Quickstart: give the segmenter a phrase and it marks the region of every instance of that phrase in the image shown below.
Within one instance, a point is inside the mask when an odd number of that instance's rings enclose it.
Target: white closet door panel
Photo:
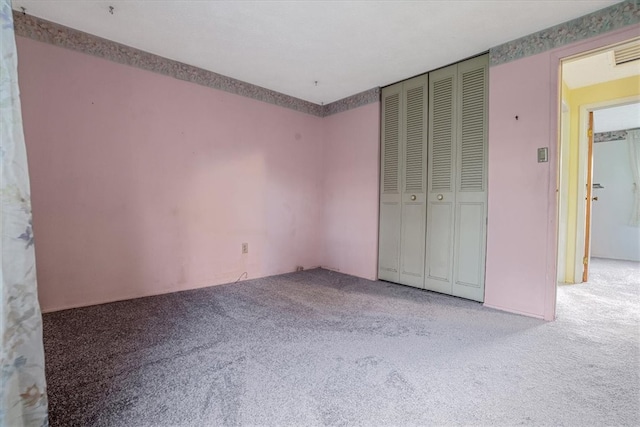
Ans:
[[[468,203],[457,203],[456,224],[456,254],[454,264],[454,273],[455,281],[453,289],[453,295],[478,300],[478,294],[482,287],[484,272],[483,256],[484,248],[484,240],[483,231],[485,219],[485,203]]]
[[[428,144],[429,156],[428,168],[429,174],[429,185],[431,193],[451,193],[455,190],[454,180],[456,129],[455,125],[456,119],[455,103],[456,99],[456,64],[431,73],[429,112],[429,119],[430,123]]]
[[[425,288],[440,292],[451,293],[452,283],[453,235],[455,192],[455,167],[456,117],[455,104],[456,100],[457,66],[453,65],[430,73],[429,78],[429,112],[428,155],[427,232],[425,266]]]
[[[395,203],[391,202],[387,203],[383,202],[380,207],[379,253],[379,264],[378,279],[398,282],[399,276],[399,251],[400,239],[399,226],[401,219],[401,208],[400,203]]]
[[[400,283],[411,286],[422,288],[424,280],[424,262],[425,232],[425,207],[424,202],[420,203],[404,203],[402,209],[402,235]]]
[[[428,76],[419,76],[404,83],[404,135],[405,139],[404,160],[404,173],[403,188],[405,194],[425,194],[426,174],[426,149],[427,97],[428,89],[427,84],[428,80]]]
[[[425,280],[426,288],[434,291],[446,293],[451,293],[452,289],[452,267],[451,263],[452,239],[453,224],[452,223],[454,206],[453,203],[447,202],[441,203],[429,203],[428,208],[427,216],[430,220],[430,224],[438,224],[438,226],[429,229],[429,237],[427,243],[427,251],[429,258],[427,263]]]
[[[400,84],[383,89],[383,100],[382,143],[381,176],[382,180],[381,185],[381,196],[388,198],[392,198],[399,202],[399,199],[401,185],[400,181],[402,166],[402,154],[401,150],[402,132],[402,110],[401,93],[402,85]]]
[[[383,280],[398,282],[400,267],[399,263],[400,251],[401,216],[401,204],[402,138],[402,104],[401,97],[402,83],[382,89],[381,169],[380,194],[379,240],[379,250],[378,277]]]
[[[402,227],[400,257],[400,283],[422,288],[424,283],[425,236],[426,222],[426,137],[428,78],[426,74],[403,82],[403,139],[402,149],[403,155],[402,186]]]
[[[459,139],[456,166],[457,176],[455,238],[455,247],[453,295],[480,301],[484,300],[484,274],[486,239],[486,226],[487,136],[487,84],[488,62],[487,55],[458,64],[458,95],[459,117],[457,130]]]

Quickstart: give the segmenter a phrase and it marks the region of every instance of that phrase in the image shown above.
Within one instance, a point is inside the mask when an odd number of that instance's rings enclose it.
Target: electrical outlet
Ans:
[[[248,252],[248,243],[242,243],[242,254],[247,254]]]
[[[296,266],[296,270],[295,270],[296,272],[303,271],[304,269],[304,267],[302,266]]]

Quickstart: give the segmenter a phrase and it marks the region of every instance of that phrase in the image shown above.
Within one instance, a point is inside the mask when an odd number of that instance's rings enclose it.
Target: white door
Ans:
[[[455,210],[455,176],[454,172],[456,132],[456,105],[457,64],[432,72],[429,76],[429,108],[428,155],[427,232],[425,267],[425,289],[451,294],[453,281],[452,276],[454,218]]]
[[[614,140],[594,144],[593,155],[593,182],[591,228],[591,256],[605,258],[635,261],[640,261],[640,227],[631,225],[630,220],[632,216],[634,199],[634,179],[631,167],[629,140]]]
[[[453,295],[482,302],[484,297],[484,285],[486,234],[487,193],[486,189],[487,139],[487,86],[488,60],[487,55],[458,63],[458,108],[456,158],[456,181],[454,245]]]
[[[401,102],[402,82],[382,89],[382,118],[381,141],[381,173],[380,196],[379,231],[379,248],[378,279],[395,282],[399,282],[399,266],[401,219],[401,197],[400,188],[401,162],[402,158],[401,149],[401,131],[402,113]]]
[[[402,184],[402,201],[400,259],[400,276],[399,283],[421,288],[424,286],[424,277],[426,210],[426,137],[428,76],[423,75],[404,82],[403,91],[403,135],[401,152],[403,153]]]

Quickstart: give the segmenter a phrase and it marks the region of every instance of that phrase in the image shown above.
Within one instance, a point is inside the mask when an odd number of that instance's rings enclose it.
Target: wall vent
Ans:
[[[627,63],[634,61],[640,60],[640,43],[634,43],[636,44],[627,45],[623,47],[614,50],[615,66]]]

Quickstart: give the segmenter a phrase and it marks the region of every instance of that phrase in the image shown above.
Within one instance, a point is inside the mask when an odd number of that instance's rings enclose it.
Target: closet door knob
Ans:
[[[437,196],[437,200],[443,200],[444,196],[442,194],[438,194]]]
[[[411,198],[412,201],[415,201],[416,200],[416,196],[414,195],[412,195]]]

